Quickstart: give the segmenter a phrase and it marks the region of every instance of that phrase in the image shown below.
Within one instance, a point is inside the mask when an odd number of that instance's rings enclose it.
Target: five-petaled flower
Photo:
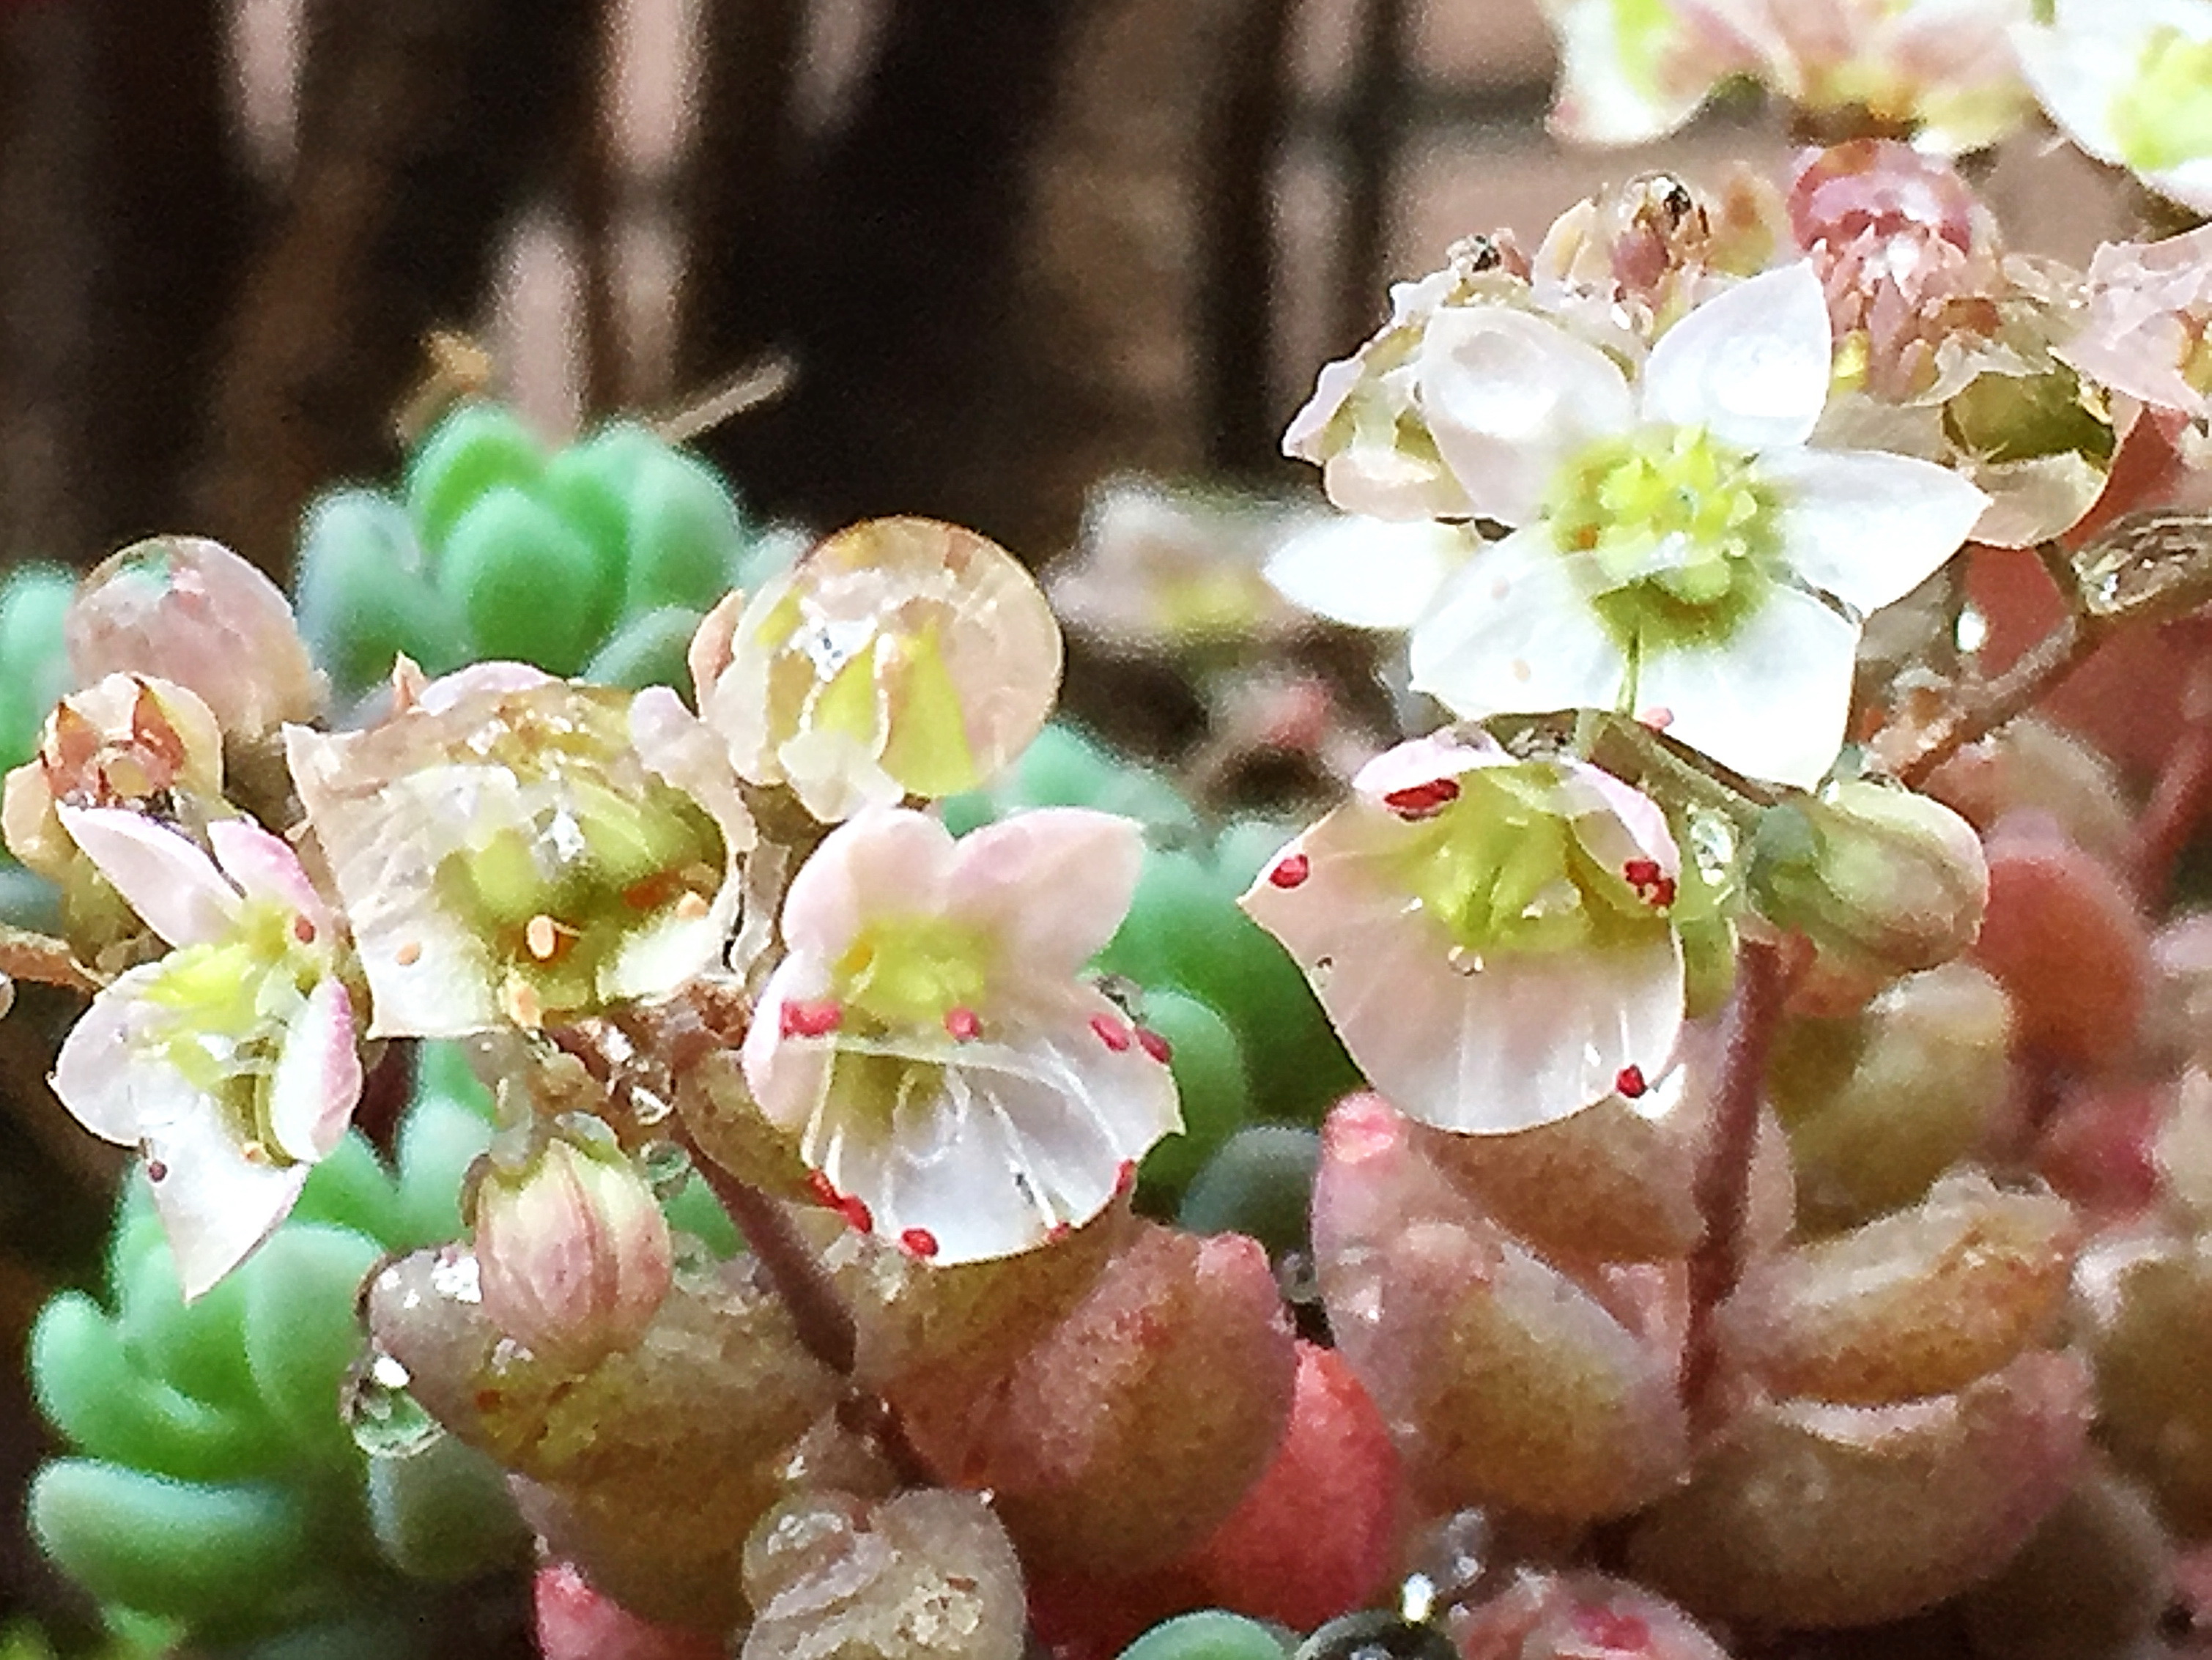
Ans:
[[[2212,211],[2212,7],[2199,0],[2057,0],[2049,23],[2018,25],[2012,36],[2021,69],[2050,116],[2079,147],[2098,159],[2136,171],[2151,187],[2200,212]]]
[[[1635,383],[1612,357],[1539,316],[1500,306],[1456,308],[1431,320],[1417,364],[1426,426],[1479,514],[1520,528],[1455,572],[1412,632],[1413,682],[1465,718],[1589,708],[1632,713],[1744,775],[1809,787],[1826,772],[1842,746],[1863,616],[1906,594],[1960,548],[1989,499],[1954,471],[1908,456],[1806,448],[1830,387],[1832,331],[1820,281],[1802,262],[1751,279],[1699,307],[1659,339]]]
[[[940,1265],[1005,1256],[1039,1245],[1097,1215],[1126,1184],[1148,1147],[1181,1124],[1175,1086],[1160,1044],[1077,974],[1119,925],[1133,894],[1142,849],[1134,822],[1087,810],[1060,807],[1019,814],[956,842],[939,821],[908,809],[866,809],[830,835],[793,880],[781,917],[787,954],[765,986],[742,1053],[745,1073],[765,1118],[797,1140],[819,1195],[860,1227]]]
[[[62,1047],[52,1082],[63,1104],[96,1135],[144,1150],[155,1202],[188,1299],[207,1290],[261,1243],[290,1210],[313,1165],[338,1146],[362,1084],[350,994],[341,976],[337,921],[284,842],[243,819],[219,820],[207,829],[215,859],[183,836],[125,809],[59,807],[67,831],[171,951],[160,960],[131,970],[100,993]]]
[[[1494,743],[1431,738],[1406,743],[1372,761],[1356,780],[1352,797],[1297,838],[1264,870],[1241,903],[1299,961],[1352,1056],[1377,1090],[1409,1116],[1450,1131],[1497,1134],[1557,1121],[1614,1095],[1638,1098],[1667,1072],[1684,1017],[1684,958],[1671,915],[1681,868],[1662,813],[1649,799],[1605,772],[1571,759],[1516,761]]]

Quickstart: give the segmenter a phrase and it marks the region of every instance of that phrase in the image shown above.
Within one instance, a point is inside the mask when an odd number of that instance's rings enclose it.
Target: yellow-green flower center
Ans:
[[[878,919],[866,926],[834,965],[835,995],[841,1005],[869,1020],[892,1028],[941,1028],[954,1010],[976,1011],[985,1000],[992,963],[991,943],[980,930],[939,915],[919,915]]]
[[[1656,904],[1656,867],[1639,891],[1628,870],[1606,868],[1591,854],[1563,811],[1566,774],[1553,763],[1481,769],[1459,777],[1456,797],[1416,823],[1416,830],[1395,857],[1397,879],[1471,962],[1496,952],[1520,953],[1578,951],[1664,932],[1669,925]]]
[[[1593,604],[1601,620],[1631,654],[1725,639],[1757,607],[1770,583],[1778,545],[1774,496],[1756,476],[1752,458],[1698,428],[1656,426],[1591,445],[1564,466],[1553,488],[1550,514],[1556,545],[1570,555],[1589,556],[1597,579]]]
[[[523,988],[521,1014],[582,1013],[601,1006],[600,973],[635,934],[676,913],[704,915],[720,884],[724,851],[719,832],[705,812],[680,792],[655,781],[634,798],[572,773],[530,824],[501,825],[444,861],[436,878],[442,901],[467,918],[508,976],[508,986]]]
[[[2130,167],[2145,171],[2161,171],[2212,155],[2212,40],[2197,40],[2168,25],[2152,31],[2140,58],[2136,77],[2116,95],[2111,112],[2112,127],[2124,160]]]
[[[273,1135],[270,1092],[278,1057],[289,1022],[327,965],[294,933],[295,915],[272,900],[252,900],[244,905],[234,930],[222,939],[179,948],[163,958],[140,995],[143,1002],[167,1012],[150,1035],[162,1061],[192,1086],[216,1102],[242,1145],[258,1148],[274,1165],[291,1163]]]

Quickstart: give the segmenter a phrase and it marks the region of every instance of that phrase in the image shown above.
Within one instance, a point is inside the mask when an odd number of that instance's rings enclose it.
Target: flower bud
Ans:
[[[1825,796],[1794,798],[1768,811],[1761,821],[1752,848],[1748,886],[1755,904],[1768,921],[1805,935],[1836,969],[1888,978],[1941,965],[1970,946],[1978,933],[1988,895],[1988,871],[1978,839],[1966,821],[1940,803],[1910,792],[1856,781],[1843,782]]]
[[[286,721],[310,720],[324,708],[328,688],[307,653],[284,594],[260,572],[220,544],[198,538],[161,537],[135,543],[112,556],[87,576],[65,619],[64,632],[71,668],[81,684],[118,672],[161,676],[181,684],[205,702],[227,733],[256,737]]]
[[[542,1358],[580,1371],[635,1343],[659,1309],[672,1283],[672,1256],[670,1232],[652,1189],[621,1152],[556,1138],[518,1173],[491,1167],[476,1190],[475,1240],[483,1309],[501,1330]]]

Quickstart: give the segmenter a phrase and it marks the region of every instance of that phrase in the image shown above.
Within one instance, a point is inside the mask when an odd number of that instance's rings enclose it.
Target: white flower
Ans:
[[[1959,548],[1988,502],[1982,492],[1942,466],[1898,455],[1806,449],[1830,386],[1831,326],[1819,279],[1802,263],[1750,280],[1698,307],[1658,341],[1634,385],[1612,358],[1538,316],[1498,306],[1453,310],[1431,322],[1417,365],[1428,429],[1480,514],[1522,527],[1454,575],[1412,634],[1413,683],[1466,718],[1596,707],[1634,714],[1745,775],[1809,787],[1841,748],[1862,617],[1911,591]]]
[[[765,987],[742,1054],[744,1071],[764,1117],[798,1141],[821,1195],[860,1226],[940,1265],[993,1258],[1032,1248],[1097,1215],[1129,1181],[1147,1148],[1181,1123],[1164,1045],[1076,975],[1119,926],[1133,893],[1142,849],[1133,822],[1082,809],[1048,809],[1017,815],[955,842],[939,822],[908,809],[867,809],[829,836],[792,883],[781,921],[788,952]]]
[[[2154,188],[2201,213],[2212,211],[2212,4],[2204,0],[2057,0],[2049,26],[2021,25],[2012,33],[2021,67],[2045,110],[2074,143],[2100,160],[2132,169]]]
[[[1575,761],[1517,762],[1486,739],[1473,745],[1430,739],[1407,743],[1371,762],[1356,781],[1352,797],[1297,839],[1261,873],[1241,904],[1298,960],[1351,1055],[1380,1092],[1410,1117],[1460,1133],[1508,1132],[1556,1121],[1616,1094],[1639,1100],[1668,1068],[1684,1016],[1682,946],[1668,916],[1680,870],[1676,848],[1656,805],[1611,775]]]
[[[741,909],[743,861],[755,838],[720,742],[664,687],[635,693],[557,680],[526,666],[489,662],[422,686],[407,708],[375,728],[339,735],[287,728],[289,765],[349,917],[374,1002],[374,1036],[448,1037],[597,1012],[612,1003],[657,998],[720,964]]]
[[[337,924],[288,845],[243,819],[220,820],[208,828],[216,862],[187,839],[125,809],[60,806],[58,813],[71,836],[172,952],[159,961],[130,970],[100,994],[64,1043],[52,1082],[58,1098],[88,1129],[110,1141],[143,1147],[156,1207],[173,1251],[185,1297],[198,1297],[251,1252],[289,1213],[312,1166],[342,1140],[362,1085],[350,996],[337,973]]]

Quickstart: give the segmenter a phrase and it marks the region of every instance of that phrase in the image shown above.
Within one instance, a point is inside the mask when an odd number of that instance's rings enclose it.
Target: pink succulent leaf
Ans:
[[[204,943],[222,935],[239,915],[240,897],[204,852],[185,837],[135,812],[115,808],[79,808],[63,804],[57,813],[71,837],[153,931],[169,945],[179,946]]]
[[[317,982],[284,1032],[270,1088],[269,1111],[271,1134],[279,1149],[290,1158],[307,1164],[327,1157],[343,1140],[360,1098],[363,1079],[350,1000],[343,982],[331,976]]]

